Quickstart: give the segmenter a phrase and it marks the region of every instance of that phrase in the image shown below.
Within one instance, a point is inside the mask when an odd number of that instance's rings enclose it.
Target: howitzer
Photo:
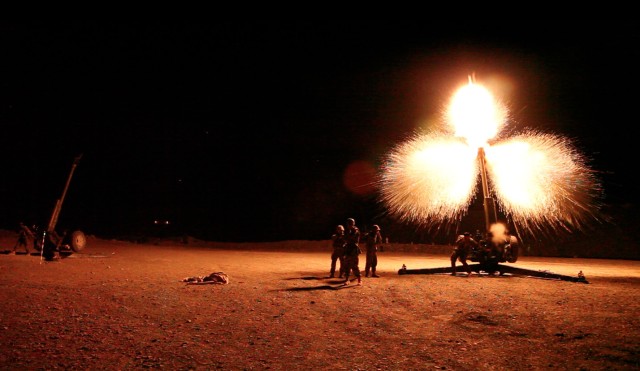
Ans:
[[[468,260],[479,263],[483,271],[490,273],[495,272],[498,264],[507,262],[514,263],[517,261],[519,253],[519,241],[517,237],[507,234],[503,234],[499,236],[494,236],[492,232],[488,232],[486,237],[476,236],[477,246],[471,249],[467,257]]]
[[[38,252],[42,252],[42,256],[47,260],[51,260],[55,258],[56,252],[67,255],[83,250],[86,245],[86,236],[82,231],[78,230],[69,233],[65,230],[62,234],[58,234],[55,229],[64,199],[68,190],[73,174],[83,154],[81,154],[75,158],[66,182],[61,196],[57,201],[46,229],[35,231],[36,238],[34,242],[34,246]]]
[[[478,273],[483,272],[502,275],[506,273],[525,275],[535,277],[557,279],[575,282],[589,283],[581,271],[577,277],[573,277],[521,268],[517,268],[501,264],[506,262],[513,263],[517,261],[519,253],[519,239],[515,236],[501,231],[497,235],[492,232],[492,226],[499,224],[494,199],[490,195],[487,178],[485,153],[483,148],[478,149],[478,159],[480,163],[480,171],[484,201],[484,210],[486,234],[477,233],[476,238],[477,246],[470,250],[467,259],[477,264],[468,264],[469,270]],[[408,269],[404,264],[398,272],[399,275],[412,274],[430,274],[453,273],[454,269],[450,266],[436,268],[414,269]],[[457,237],[456,243],[463,237],[461,235]]]

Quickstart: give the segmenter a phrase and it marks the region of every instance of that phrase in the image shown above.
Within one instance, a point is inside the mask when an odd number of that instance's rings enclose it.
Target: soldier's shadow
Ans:
[[[28,255],[28,253],[23,251],[17,251],[13,252],[14,255]],[[3,250],[1,251],[0,252],[2,254],[9,255],[13,255],[12,254],[12,250]]]
[[[307,281],[314,280],[330,280],[329,284],[325,284],[317,286],[294,287],[278,290],[276,291],[306,291],[329,290],[339,290],[351,287],[355,287],[358,285],[350,284],[358,279],[356,278],[351,279],[349,285],[344,285],[344,279],[337,278],[332,278],[327,276],[323,277],[313,276],[304,276],[300,277],[285,278],[284,280],[303,280]]]

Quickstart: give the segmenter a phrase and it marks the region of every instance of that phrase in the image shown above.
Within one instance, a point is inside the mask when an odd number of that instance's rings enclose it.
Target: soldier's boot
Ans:
[[[374,269],[372,272],[372,277],[375,278],[379,278],[380,276],[376,274],[376,272]]]
[[[360,275],[358,278],[358,283],[356,284],[361,285],[362,285],[362,281]]]

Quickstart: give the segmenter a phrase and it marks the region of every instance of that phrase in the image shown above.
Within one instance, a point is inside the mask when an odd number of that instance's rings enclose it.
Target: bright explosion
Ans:
[[[391,151],[385,158],[380,181],[381,197],[389,212],[407,222],[416,222],[428,227],[460,221],[476,196],[481,173],[480,152],[484,153],[490,196],[496,200],[499,210],[524,232],[564,229],[581,229],[590,220],[596,219],[602,187],[594,172],[588,167],[585,157],[578,152],[570,140],[559,136],[530,130],[502,139],[496,139],[504,127],[508,117],[508,109],[493,97],[490,92],[470,79],[469,83],[454,94],[446,113],[443,127],[423,134],[417,134]]]

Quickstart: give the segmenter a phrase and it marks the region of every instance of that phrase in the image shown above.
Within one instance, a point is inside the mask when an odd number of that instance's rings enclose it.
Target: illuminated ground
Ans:
[[[365,278],[363,286],[340,289],[339,279],[328,279],[329,251],[321,242],[290,242],[279,244],[238,244],[238,250],[222,250],[204,246],[172,244],[144,245],[90,239],[86,250],[58,262],[42,262],[37,255],[0,255],[2,280],[0,322],[0,369],[130,369],[153,368],[178,369],[392,369],[419,370],[432,369],[475,370],[504,369],[530,370],[539,369],[637,369],[640,364],[640,319],[640,261],[536,258],[522,257],[515,266],[573,275],[582,269],[590,284],[519,277],[426,275],[397,275],[402,263],[411,268],[447,266],[447,255],[394,251],[380,252],[379,279]],[[229,285],[188,285],[180,281],[185,277],[206,275],[220,270],[230,277]],[[3,249],[11,247],[15,239],[1,239]]]

